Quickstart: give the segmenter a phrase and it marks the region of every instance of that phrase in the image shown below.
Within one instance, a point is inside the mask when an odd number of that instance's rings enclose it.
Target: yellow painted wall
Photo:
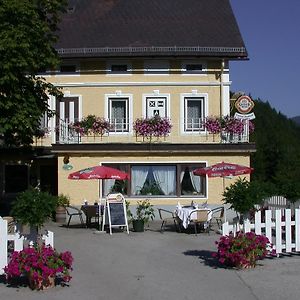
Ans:
[[[143,72],[143,60],[131,60],[133,71],[131,75],[107,75],[105,61],[98,60],[94,61],[93,60],[85,61],[80,63],[81,73],[75,76],[69,75],[55,75],[47,77],[47,80],[54,84],[62,86],[65,95],[75,96],[79,96],[81,100],[81,105],[82,117],[92,114],[96,115],[100,117],[105,117],[105,95],[116,95],[116,91],[121,91],[122,95],[130,95],[132,98],[132,121],[143,116],[142,104],[144,100],[142,95],[154,95],[154,91],[160,90],[158,96],[169,95],[169,108],[171,121],[173,126],[170,135],[165,140],[161,139],[157,142],[186,143],[203,143],[220,142],[220,137],[202,133],[188,134],[181,134],[180,130],[181,108],[181,94],[188,94],[192,95],[193,90],[200,94],[207,94],[207,106],[208,116],[220,116],[220,62],[216,61],[209,61],[207,64],[207,74],[202,75],[184,75],[181,71],[182,61],[173,59],[169,61],[171,70],[169,75],[145,75]],[[82,142],[93,143],[134,142],[142,142],[141,138],[137,140],[133,132],[126,134],[111,134],[102,139],[99,137],[83,137]],[[52,141],[51,136],[46,137],[48,138],[38,141],[39,144],[50,145]],[[93,84],[105,84],[105,82],[114,86],[90,86]],[[132,84],[132,86],[123,86],[124,82]],[[175,85],[164,85],[168,83],[178,83]],[[201,82],[206,86],[196,85]],[[78,84],[81,86],[68,86],[70,85]],[[190,85],[183,85],[190,82]],[[150,86],[146,84],[154,83]]]
[[[67,179],[69,173],[85,168],[101,164],[117,162],[124,163],[146,162],[144,163],[157,162],[167,163],[172,162],[193,162],[197,163],[202,162],[206,162],[208,166],[220,162],[223,160],[230,163],[235,163],[247,166],[251,164],[248,156],[226,156],[226,158],[212,155],[208,156],[175,156],[169,157],[149,156],[145,157],[135,156],[130,157],[124,156],[114,157],[80,156],[74,156],[70,155],[70,162],[73,167],[72,171],[67,171],[62,168],[63,164],[63,156],[58,158],[58,192],[66,194],[70,196],[72,204],[77,205],[82,204],[84,198],[86,199],[91,203],[98,199],[99,191],[99,180],[71,180]],[[195,198],[194,202],[202,203],[207,200],[209,204],[218,204],[222,203],[223,182],[223,178],[208,178],[207,186],[208,190],[207,194],[208,198]],[[179,200],[181,204],[188,204],[194,199],[190,197],[186,198],[182,197],[166,198],[151,198],[150,199],[154,205],[176,205]],[[231,179],[225,179],[225,186],[228,186],[233,183],[239,177],[234,177]],[[134,198],[127,198],[132,204],[143,198],[132,197]],[[245,175],[241,176],[249,179],[249,175]]]

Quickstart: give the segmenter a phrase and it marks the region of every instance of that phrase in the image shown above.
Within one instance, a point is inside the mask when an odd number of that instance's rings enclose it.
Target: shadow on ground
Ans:
[[[223,265],[219,262],[217,258],[213,257],[213,251],[205,250],[188,250],[182,253],[187,256],[193,256],[197,257],[206,265],[211,267],[215,269],[222,268],[222,269],[226,269],[227,267]]]

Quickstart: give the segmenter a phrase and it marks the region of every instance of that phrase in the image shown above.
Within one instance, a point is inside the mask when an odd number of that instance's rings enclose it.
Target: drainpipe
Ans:
[[[224,116],[223,115],[224,96],[223,95],[223,76],[225,64],[225,62],[223,58],[221,64],[220,82],[220,117]]]

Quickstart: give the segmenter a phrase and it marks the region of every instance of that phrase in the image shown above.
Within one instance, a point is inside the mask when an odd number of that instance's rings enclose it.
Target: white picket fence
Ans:
[[[249,219],[244,220],[243,224],[231,224],[231,225],[227,222],[223,224],[222,231],[223,236],[229,235],[231,232],[234,236],[239,231],[248,232],[253,231],[260,236],[262,234],[266,236],[273,245],[273,249],[275,250],[277,254],[299,252],[300,250],[300,209],[294,209],[294,220],[292,220],[292,209],[285,209],[283,214],[280,208],[275,211],[275,218],[272,218],[272,210],[266,210],[264,220],[262,220],[261,211],[257,211],[255,214],[254,221],[252,224]]]
[[[4,268],[8,263],[8,259],[9,253],[8,248],[9,246],[13,247],[14,252],[15,251],[20,251],[23,249],[25,240],[26,241],[30,241],[30,236],[22,235],[18,232],[16,232],[16,226],[15,229],[15,233],[11,234],[8,233],[8,220],[3,220],[0,216],[0,275],[4,273],[3,267]],[[42,236],[42,240],[46,243],[44,244],[54,247],[54,233],[50,231],[46,231],[48,232]],[[11,242],[13,243],[8,243]]]

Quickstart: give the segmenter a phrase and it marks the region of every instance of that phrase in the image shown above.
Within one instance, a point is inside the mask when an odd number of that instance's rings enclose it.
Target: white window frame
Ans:
[[[191,99],[193,98],[198,99],[203,98],[203,103],[204,107],[203,111],[204,115],[203,118],[206,118],[208,115],[208,94],[206,93],[185,93],[180,95],[180,128],[181,134],[195,134],[195,132],[198,134],[206,134],[206,130],[186,130],[185,120],[186,118],[186,98]]]
[[[132,164],[136,166],[151,165],[179,165],[177,164],[184,165],[188,165],[195,166],[195,164],[202,164],[206,166],[208,165],[208,162],[204,160],[197,161],[193,160],[176,160],[174,161],[170,160],[166,160],[162,161],[156,160],[151,161],[147,160],[137,161],[129,159],[130,160],[118,161],[114,161],[108,160],[99,162],[100,165],[116,165],[120,164],[125,165],[130,165],[130,173]],[[157,198],[161,200],[164,199],[175,199],[180,200],[185,199],[189,200],[192,198],[202,200],[208,200],[209,182],[206,177],[205,186],[203,192],[203,196],[196,195],[178,195],[180,196],[174,195],[155,195],[150,198]],[[127,197],[135,199],[136,198],[149,198],[149,195],[136,195],[128,194]],[[102,185],[106,184],[103,180]],[[178,171],[176,168],[176,174]],[[176,181],[177,184],[177,178]]]
[[[150,93],[152,94],[143,94],[142,110],[143,116],[145,119],[147,116],[147,99],[150,98],[165,98],[166,100],[166,118],[170,118],[171,113],[170,108],[170,94]]]
[[[144,75],[147,76],[168,76],[170,71],[170,65],[169,61],[165,60],[145,60],[144,63]]]
[[[203,61],[199,61],[195,60],[190,61],[186,60],[188,61],[183,61],[181,67],[181,71],[183,76],[207,76],[207,63]],[[202,70],[200,71],[187,71],[187,65],[191,65],[192,64],[198,65],[201,64],[202,66]]]
[[[105,94],[105,117],[106,119],[110,119],[110,99],[120,100],[125,98],[125,99],[129,100],[127,102],[127,110],[126,110],[128,114],[127,118],[128,120],[127,130],[125,131],[110,131],[110,135],[120,135],[118,134],[125,135],[132,134],[132,94],[124,94],[117,92],[119,93],[111,94]]]
[[[115,60],[117,61],[108,61],[106,65],[106,76],[128,76],[132,75],[132,64],[130,62],[126,61],[121,61]],[[127,71],[125,72],[112,72],[112,70],[111,70],[113,65],[127,65]]]

